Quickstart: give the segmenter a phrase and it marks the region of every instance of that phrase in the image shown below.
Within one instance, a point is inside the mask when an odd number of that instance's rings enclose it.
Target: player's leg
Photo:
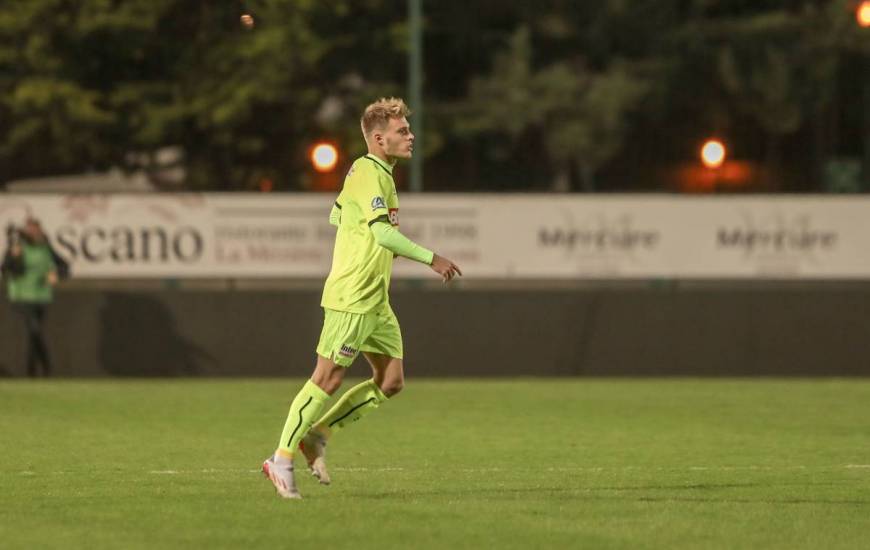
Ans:
[[[274,454],[263,463],[262,470],[264,474],[273,484],[279,495],[285,498],[301,498],[295,482],[293,463],[293,452],[301,439],[319,414],[330,394],[336,390],[340,385],[344,370],[329,359],[319,356],[312,376],[297,394],[291,404],[287,419],[280,437],[278,447]]]
[[[387,307],[382,313],[382,321],[379,328],[363,348],[365,355],[373,370],[373,382],[387,398],[394,396],[404,388],[403,354],[403,345],[400,327],[397,319],[391,308]]]
[[[403,359],[379,354],[365,353],[365,356],[372,368],[373,372],[373,381],[376,385],[387,398],[391,398],[402,390],[404,386]]]
[[[276,452],[276,456],[283,456],[288,459],[292,459],[299,442],[320,414],[323,406],[330,396],[340,387],[345,371],[344,367],[325,357],[318,355],[317,362],[313,375],[305,384],[293,400]]]
[[[389,396],[383,392],[377,381],[380,377],[376,375],[375,377],[359,384],[345,392],[336,404],[320,419],[311,431],[325,438],[331,437],[332,433],[356,421],[379,406],[383,402],[387,400]],[[375,372],[381,371],[380,366],[376,369],[375,364],[379,365],[383,364],[382,356],[377,356],[368,352],[363,352]],[[396,360],[401,363],[401,359]]]
[[[374,410],[387,399],[401,390],[404,382],[402,362],[403,349],[400,329],[396,317],[388,306],[382,311],[374,314],[377,325],[361,347],[364,355],[373,368],[373,378],[359,384],[348,390],[339,400],[317,423],[303,441],[303,450],[314,474],[324,483],[329,483],[324,457],[324,450],[327,442],[334,432],[358,420]]]
[[[374,374],[373,378],[359,384],[348,390],[303,438],[300,447],[308,462],[311,472],[322,484],[327,485],[331,483],[325,460],[325,449],[328,441],[335,431],[357,421],[374,410],[391,396],[400,391],[402,384],[402,360],[383,355],[364,352],[364,355],[372,367]],[[382,387],[386,388],[390,393],[383,392]]]
[[[375,326],[360,348],[373,370],[373,378],[355,386],[346,392],[342,397],[316,424],[313,431],[328,439],[333,432],[354,422],[377,407],[389,397],[401,390],[404,381],[402,365],[403,347],[400,327],[395,315],[388,305],[383,310],[370,314]]]
[[[366,325],[364,316],[326,310],[324,324],[317,350],[318,356],[316,367],[313,374],[293,400],[275,454],[263,464],[263,471],[274,484],[278,493],[286,498],[300,498],[293,476],[293,456],[300,442],[322,411],[323,406],[331,394],[339,388],[343,379],[345,370],[353,361],[358,353],[359,343],[367,337],[371,329]]]

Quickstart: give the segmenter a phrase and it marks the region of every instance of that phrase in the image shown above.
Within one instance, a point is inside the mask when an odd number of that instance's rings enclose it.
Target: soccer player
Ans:
[[[456,264],[411,241],[399,231],[399,203],[392,172],[398,159],[412,157],[414,140],[407,118],[410,112],[402,99],[383,98],[367,106],[361,119],[361,126],[369,153],[356,160],[345,178],[343,188],[330,212],[330,221],[337,229],[331,271],[325,283],[321,304],[324,309],[324,322],[317,349],[317,361],[313,374],[293,400],[276,452],[263,463],[262,471],[272,482],[281,498],[301,498],[294,479],[293,459],[298,447],[306,458],[309,468],[322,484],[330,484],[324,456],[326,443],[335,432],[358,420],[402,390],[404,384],[402,339],[398,321],[389,304],[388,295],[393,259],[398,255],[426,264],[447,282],[462,273]],[[373,377],[347,391],[322,417],[318,418],[328,398],[339,389],[346,370],[361,351],[371,366]]]

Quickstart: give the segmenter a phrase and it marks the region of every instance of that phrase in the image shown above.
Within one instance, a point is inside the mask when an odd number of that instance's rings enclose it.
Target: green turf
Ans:
[[[411,381],[406,392],[360,422],[337,434],[328,449],[334,485],[321,488],[307,474],[300,479],[303,501],[282,501],[258,471],[262,458],[272,451],[299,380],[0,381],[0,545],[4,548],[439,548],[858,548],[870,545],[870,382],[859,380],[523,380],[505,381]]]

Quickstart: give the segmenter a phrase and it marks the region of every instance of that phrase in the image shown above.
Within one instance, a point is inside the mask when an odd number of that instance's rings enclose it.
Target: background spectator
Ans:
[[[43,332],[43,324],[46,308],[53,300],[53,288],[60,278],[67,278],[69,270],[68,265],[52,248],[38,220],[30,217],[20,229],[10,225],[7,229],[7,250],[2,263],[2,273],[7,282],[7,295],[15,310],[21,314],[25,322],[28,346],[27,361],[27,375],[33,377],[39,375],[38,366],[42,365],[42,375],[47,376],[51,375],[52,367]]]

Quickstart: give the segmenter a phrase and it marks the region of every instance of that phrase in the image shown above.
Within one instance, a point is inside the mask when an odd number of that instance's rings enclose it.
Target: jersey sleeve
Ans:
[[[329,223],[332,225],[337,227],[340,226],[341,216],[341,206],[339,202],[335,201],[334,205],[333,205],[329,215]]]
[[[376,223],[371,226],[371,230],[378,244],[396,254],[431,266],[434,257],[434,253],[424,248],[406,237],[394,227],[388,224]]]
[[[352,197],[359,207],[366,221],[370,225],[382,218],[389,224],[389,212],[386,201],[387,197],[376,168],[362,162],[360,167],[356,167],[351,192]]]

